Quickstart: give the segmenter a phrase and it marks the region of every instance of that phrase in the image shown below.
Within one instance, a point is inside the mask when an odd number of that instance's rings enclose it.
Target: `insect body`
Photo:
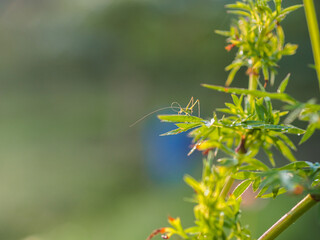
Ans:
[[[178,113],[178,114],[182,114],[183,113],[187,115],[192,115],[193,111],[193,109],[198,103],[198,117],[200,117],[200,102],[198,98],[195,102],[193,97],[192,96],[188,104],[185,108],[181,108],[180,106],[180,109]]]
[[[166,107],[158,109],[147,114],[141,118],[136,121],[132,124],[129,126],[131,127],[135,125],[146,118],[147,117],[157,112],[167,109],[171,109],[179,114],[192,115],[194,107],[197,105],[198,107],[197,111],[198,115],[199,118],[200,116],[200,102],[197,98],[196,102],[192,96],[189,102],[185,108],[182,108],[180,104],[176,102],[173,102],[170,107]]]

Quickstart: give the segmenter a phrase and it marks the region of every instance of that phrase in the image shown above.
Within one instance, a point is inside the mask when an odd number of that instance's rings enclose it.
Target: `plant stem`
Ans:
[[[228,176],[225,184],[220,194],[220,197],[224,199],[227,197],[228,192],[229,192],[231,187],[232,187],[234,180],[230,175],[229,178]]]
[[[269,229],[257,240],[270,240],[274,239],[286,229],[291,225],[301,216],[317,203],[318,201],[315,199],[309,194],[303,199],[294,207],[280,219]]]
[[[313,0],[303,0],[307,22],[313,53],[317,75],[319,83],[319,88],[320,86],[320,37],[318,23],[314,5]]]
[[[253,73],[249,75],[249,90],[256,90],[258,85],[258,83],[259,75],[257,75],[254,73]],[[250,106],[253,106],[254,101],[254,97],[250,95],[248,95],[248,100],[250,104]]]

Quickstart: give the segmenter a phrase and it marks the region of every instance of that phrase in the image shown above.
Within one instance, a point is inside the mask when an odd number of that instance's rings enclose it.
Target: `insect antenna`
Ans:
[[[171,109],[175,111],[174,109],[178,108],[179,110],[181,107],[178,103],[174,102],[175,103],[172,103],[170,107],[164,107],[151,112],[145,115],[139,119],[129,126],[130,127],[134,126],[135,125],[146,118],[147,117],[157,112],[167,109]],[[174,104],[178,104],[180,107],[173,106]]]
[[[180,104],[177,102],[173,102],[171,105],[171,109],[175,112],[179,113],[182,108]],[[174,110],[177,109],[179,110]]]

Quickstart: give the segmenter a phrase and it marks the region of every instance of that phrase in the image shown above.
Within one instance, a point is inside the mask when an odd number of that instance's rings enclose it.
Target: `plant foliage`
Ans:
[[[226,69],[229,73],[225,86],[202,84],[206,88],[231,94],[232,102],[214,111],[212,117],[208,119],[192,116],[190,112],[181,110],[179,115],[159,115],[158,118],[163,122],[169,122],[175,125],[174,129],[161,135],[174,135],[189,131],[189,135],[193,140],[193,146],[188,154],[201,150],[204,155],[202,179],[197,180],[189,176],[185,176],[185,181],[195,192],[192,202],[194,202],[194,226],[187,228],[182,227],[180,218],[169,218],[170,227],[158,229],[149,236],[148,240],[160,232],[165,240],[175,234],[184,239],[202,240],[207,239],[239,239],[243,240],[252,239],[249,230],[240,223],[240,210],[241,196],[250,186],[259,198],[274,198],[283,193],[300,194],[311,194],[316,200],[320,194],[320,163],[297,161],[293,153],[298,149],[290,139],[291,135],[302,135],[300,144],[308,140],[316,130],[320,128],[320,107],[313,99],[305,103],[300,102],[285,92],[290,78],[290,73],[280,83],[277,92],[267,92],[265,88],[270,78],[273,85],[279,60],[284,56],[294,54],[297,48],[297,44],[285,43],[285,36],[281,24],[288,14],[300,8],[301,4],[282,9],[281,0],[245,0],[226,5],[229,13],[237,15],[237,19],[232,23],[229,31],[215,31],[219,34],[227,37],[227,51],[237,47],[237,52],[234,60]],[[250,81],[257,81],[255,85],[249,82],[249,89],[227,87],[232,83],[240,67],[246,67]],[[278,151],[290,162],[286,165],[278,168],[274,156],[274,150]],[[308,122],[306,131],[291,124],[297,119]],[[265,164],[256,157],[259,152],[263,152],[268,157],[270,164]],[[272,101],[279,100],[283,105],[283,110],[274,109]],[[230,194],[230,189],[235,180],[239,183]],[[224,152],[224,157],[217,159],[217,151]],[[259,75],[263,76],[264,86],[259,82]],[[261,86],[259,91],[256,86]]]

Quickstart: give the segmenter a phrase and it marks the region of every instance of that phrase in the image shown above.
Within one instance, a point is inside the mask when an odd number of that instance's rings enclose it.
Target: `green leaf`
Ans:
[[[159,136],[165,136],[176,135],[181,133],[184,132],[184,131],[179,128],[177,129],[175,129],[165,133],[164,133]]]
[[[214,32],[219,35],[221,35],[227,37],[231,36],[230,32],[228,31],[215,30]]]
[[[288,84],[290,77],[290,72],[284,79],[281,83],[277,90],[278,93],[283,93],[285,90]]]
[[[229,4],[225,5],[226,8],[239,9],[246,11],[250,11],[249,12],[251,11],[250,5],[249,7],[248,5],[241,2],[236,2],[236,4]]]
[[[264,117],[265,112],[264,107],[263,105],[259,104],[258,103],[256,100],[255,105],[255,110],[257,115],[259,119],[259,120],[264,121],[265,118]]]
[[[232,14],[239,15],[247,17],[249,17],[250,19],[251,15],[251,14],[247,12],[239,10],[231,10],[227,11],[227,13]]]
[[[186,131],[196,127],[201,126],[201,123],[190,123],[192,124],[186,123],[176,123],[175,125],[181,129],[182,131]]]
[[[191,176],[187,175],[185,176],[184,177],[184,181],[198,193],[201,193],[202,191],[201,184],[193,178]]]
[[[264,65],[262,68],[264,77],[264,79],[266,82],[269,81],[269,73],[268,66]]]
[[[239,71],[240,67],[241,66],[236,66],[238,67],[234,67],[229,74],[225,84],[227,86],[229,86],[232,82],[237,72]]]
[[[280,188],[278,189],[277,190],[276,195],[275,194],[275,192],[270,193],[268,194],[258,196],[261,198],[276,198],[274,197],[281,194],[288,192],[287,191],[285,188]]]
[[[257,196],[255,197],[260,197],[268,190],[269,186],[264,186],[259,192]]]
[[[239,162],[238,161],[236,158],[222,158],[217,160],[219,166],[230,167],[238,165]]]
[[[253,180],[257,177],[257,173],[256,172],[240,171],[242,172],[238,172],[233,175],[233,178],[240,180],[246,180],[248,179]]]
[[[280,100],[291,104],[296,103],[296,100],[284,93],[273,93],[265,92],[257,90],[251,90],[239,88],[231,88],[213,85],[205,84],[200,84],[204,87],[222,92],[229,93],[238,94],[242,94],[251,95],[257,97],[271,97],[269,98]]]
[[[282,0],[274,0],[274,1],[276,8],[277,13],[279,14],[281,10],[281,6]]]
[[[277,133],[278,136],[292,149],[296,151],[297,149],[293,142],[284,134],[282,133]]]
[[[259,177],[257,177],[254,181],[252,185],[253,191],[256,192],[257,191],[259,187],[261,182],[261,178]]]
[[[271,197],[276,198],[277,194],[278,195],[280,187],[276,187],[272,189],[272,193],[274,195]]]
[[[284,156],[289,160],[293,162],[296,161],[296,160],[290,149],[284,144],[285,143],[278,139],[274,141],[275,146],[278,148],[278,149],[283,155]]]
[[[241,196],[247,189],[250,185],[252,181],[253,180],[246,180],[242,182],[241,182],[235,189],[232,194],[237,198]]]
[[[281,14],[289,14],[289,13],[294,11],[304,6],[301,4],[297,5],[294,5],[284,9],[281,11]]]
[[[278,49],[280,52],[283,48],[284,43],[285,39],[284,39],[285,37],[283,29],[279,24],[276,28],[278,39]]]
[[[255,166],[253,167],[257,170],[268,171],[269,169],[269,167],[260,161],[254,158],[245,158],[244,161],[250,165]]]
[[[291,125],[285,125],[287,128],[286,132],[292,134],[300,135],[305,133],[305,130],[301,129]]]
[[[299,143],[300,144],[304,143],[306,141],[312,136],[316,129],[316,124],[312,123],[311,125],[310,123],[305,133]]]
[[[284,49],[280,52],[284,55],[292,55],[296,53],[296,48],[297,50],[298,46],[299,45],[287,43],[284,47]]]
[[[158,115],[157,117],[163,122],[170,122],[187,123],[203,123],[204,121],[204,120],[198,117],[187,115]]]
[[[267,147],[263,145],[263,149],[266,154],[268,157],[270,162],[273,167],[275,166],[275,160],[274,160],[272,151],[270,151]]]
[[[279,125],[267,124],[262,121],[245,121],[243,122],[234,124],[236,125],[234,126],[239,126],[244,128],[247,129],[258,129],[273,130],[273,131],[289,133],[294,134],[301,134],[305,132],[303,129],[298,128],[291,125]]]
[[[231,96],[233,100],[235,106],[239,106],[239,99],[236,95],[232,94],[231,95]]]
[[[306,161],[297,161],[292,163],[291,163],[277,169],[280,170],[295,170],[304,168],[308,168],[314,165],[310,162]]]

